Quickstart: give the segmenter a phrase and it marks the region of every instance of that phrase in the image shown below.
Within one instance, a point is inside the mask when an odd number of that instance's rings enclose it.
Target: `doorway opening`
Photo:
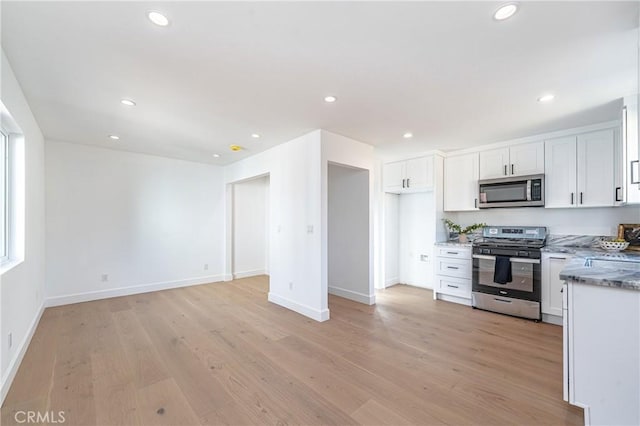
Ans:
[[[232,203],[231,216],[232,228],[231,269],[233,279],[244,278],[261,275],[269,275],[269,243],[270,237],[269,232],[270,226],[269,189],[270,183],[268,174],[235,183],[232,186]]]
[[[374,304],[374,297],[371,268],[369,170],[329,163],[328,167],[327,252],[327,271],[328,293],[362,303]]]

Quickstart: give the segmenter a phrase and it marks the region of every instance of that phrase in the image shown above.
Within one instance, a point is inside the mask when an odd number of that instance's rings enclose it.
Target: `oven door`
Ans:
[[[520,258],[514,256],[510,257],[512,272],[512,281],[505,284],[495,283],[494,279],[496,256],[487,255],[473,254],[473,263],[472,286],[474,292],[475,291],[501,296],[510,297],[540,302],[540,281],[541,277],[540,268],[540,259]]]

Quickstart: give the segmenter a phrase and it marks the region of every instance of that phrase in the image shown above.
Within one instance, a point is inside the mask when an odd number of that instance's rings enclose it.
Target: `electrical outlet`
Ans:
[[[12,346],[12,335],[11,331],[8,335],[8,344],[9,350]]]
[[[101,281],[104,282],[108,282],[109,278],[108,274],[102,274],[101,277]]]
[[[204,269],[205,271],[209,269],[209,265],[208,264],[204,264]]]
[[[425,254],[421,254],[420,257],[420,261],[423,262],[428,262],[429,260],[429,256]]]
[[[308,225],[307,228],[307,233],[309,234],[313,234],[314,230],[314,229],[313,225]]]
[[[293,282],[289,282],[289,290],[293,290]]]

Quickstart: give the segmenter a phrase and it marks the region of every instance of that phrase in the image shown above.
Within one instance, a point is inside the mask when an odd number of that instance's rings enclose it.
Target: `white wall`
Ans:
[[[268,246],[268,199],[269,177],[261,177],[238,183],[233,185],[233,272],[234,278],[240,278],[264,274],[267,272]]]
[[[25,182],[25,256],[23,262],[0,277],[0,333],[1,401],[6,394],[42,311],[45,279],[45,209],[44,166],[44,139],[4,53],[2,51],[0,98],[24,134],[25,162],[26,177]],[[8,333],[12,333],[13,346],[8,348]]]
[[[399,246],[398,254],[399,262],[399,282],[421,287],[432,288],[432,259],[433,245],[435,241],[435,232],[434,193],[430,191],[421,193],[405,194],[399,196],[398,218]],[[426,258],[422,259],[423,254]]]
[[[369,290],[370,278],[369,245],[370,241],[369,206],[369,171],[330,164],[328,169],[328,293],[344,297],[363,303],[372,304]]]
[[[61,304],[191,284],[222,280],[224,268],[224,201],[223,170],[216,166],[75,144],[46,141],[47,251],[47,304]]]
[[[227,184],[227,193],[231,193],[232,183],[263,175],[269,174],[269,205],[270,215],[269,252],[269,267],[270,279],[269,300],[319,321],[327,320],[329,316],[326,293],[328,288],[322,285],[321,272],[321,132],[317,130],[253,156],[225,167],[225,180]],[[227,243],[232,241],[232,228],[227,225]],[[229,254],[226,266],[228,271],[232,269],[231,258]]]
[[[455,222],[465,226],[474,223],[482,222],[493,225],[546,226],[550,234],[595,235],[617,235],[617,225],[621,223],[640,223],[640,206],[626,206],[624,207],[568,209],[530,208],[504,209],[492,209],[470,212],[447,213],[446,216],[450,218]]]
[[[383,287],[387,287],[395,284],[400,283],[399,254],[400,241],[399,238],[400,225],[399,218],[399,207],[400,195],[388,193],[384,193],[384,240],[385,248],[384,252],[385,262],[384,274],[385,278]]]

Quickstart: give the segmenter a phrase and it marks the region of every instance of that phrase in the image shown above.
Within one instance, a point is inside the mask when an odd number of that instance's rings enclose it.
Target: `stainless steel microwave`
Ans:
[[[493,179],[479,180],[479,200],[478,207],[483,208],[506,207],[535,207],[544,206],[544,174],[537,175],[517,176]]]

